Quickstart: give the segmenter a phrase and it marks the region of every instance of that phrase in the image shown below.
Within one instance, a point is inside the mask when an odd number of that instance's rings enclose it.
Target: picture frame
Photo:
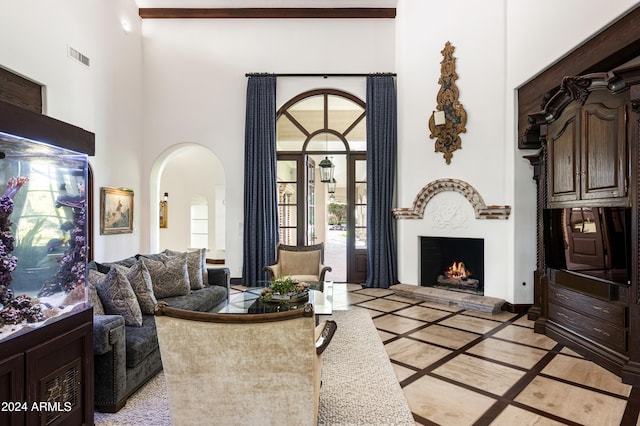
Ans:
[[[162,201],[160,202],[159,215],[159,227],[162,228],[167,228],[168,226],[168,208],[167,203],[166,201]]]
[[[134,204],[134,190],[123,188],[101,187],[100,200],[100,235],[131,233],[133,232]]]
[[[159,227],[162,228],[167,228],[168,226],[168,194],[169,193],[165,192],[159,206]]]

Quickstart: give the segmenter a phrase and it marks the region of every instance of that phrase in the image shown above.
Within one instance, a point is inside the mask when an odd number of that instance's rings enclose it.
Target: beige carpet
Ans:
[[[396,378],[392,367],[383,345],[368,313],[356,309],[348,311],[337,311],[331,316],[338,324],[338,329],[331,343],[323,354],[322,390],[320,394],[319,425],[415,425],[410,409]],[[130,398],[123,409],[114,414],[96,413],[94,418],[96,426],[152,425],[160,426],[171,424],[163,374],[161,373]],[[225,424],[224,419],[215,418],[215,408],[212,407],[211,425]]]

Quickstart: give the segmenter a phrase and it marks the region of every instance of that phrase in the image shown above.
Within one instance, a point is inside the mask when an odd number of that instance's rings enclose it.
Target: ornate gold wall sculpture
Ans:
[[[438,82],[441,86],[437,96],[437,111],[444,111],[446,120],[445,124],[436,126],[433,113],[429,121],[430,137],[432,139],[436,138],[435,147],[435,152],[442,152],[447,164],[450,164],[453,151],[461,148],[461,140],[459,134],[467,131],[465,127],[467,116],[462,104],[458,101],[459,93],[455,80],[459,79],[455,71],[455,59],[453,56],[454,47],[448,41],[441,52],[444,58],[441,63],[441,76]]]

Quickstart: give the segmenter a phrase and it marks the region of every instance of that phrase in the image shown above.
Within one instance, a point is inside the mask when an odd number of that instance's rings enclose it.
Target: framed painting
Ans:
[[[100,234],[110,234],[133,233],[134,200],[134,195],[133,190],[121,188],[101,187],[100,202]]]

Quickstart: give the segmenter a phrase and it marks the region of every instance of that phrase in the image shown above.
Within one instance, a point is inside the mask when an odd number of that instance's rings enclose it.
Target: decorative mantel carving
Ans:
[[[456,192],[464,196],[471,204],[474,210],[476,219],[507,219],[511,210],[510,206],[499,206],[495,205],[487,206],[482,197],[475,188],[466,182],[458,179],[445,178],[435,180],[424,186],[414,200],[412,208],[397,208],[393,209],[393,214],[396,219],[422,219],[427,204],[433,197],[443,192],[450,191]]]

